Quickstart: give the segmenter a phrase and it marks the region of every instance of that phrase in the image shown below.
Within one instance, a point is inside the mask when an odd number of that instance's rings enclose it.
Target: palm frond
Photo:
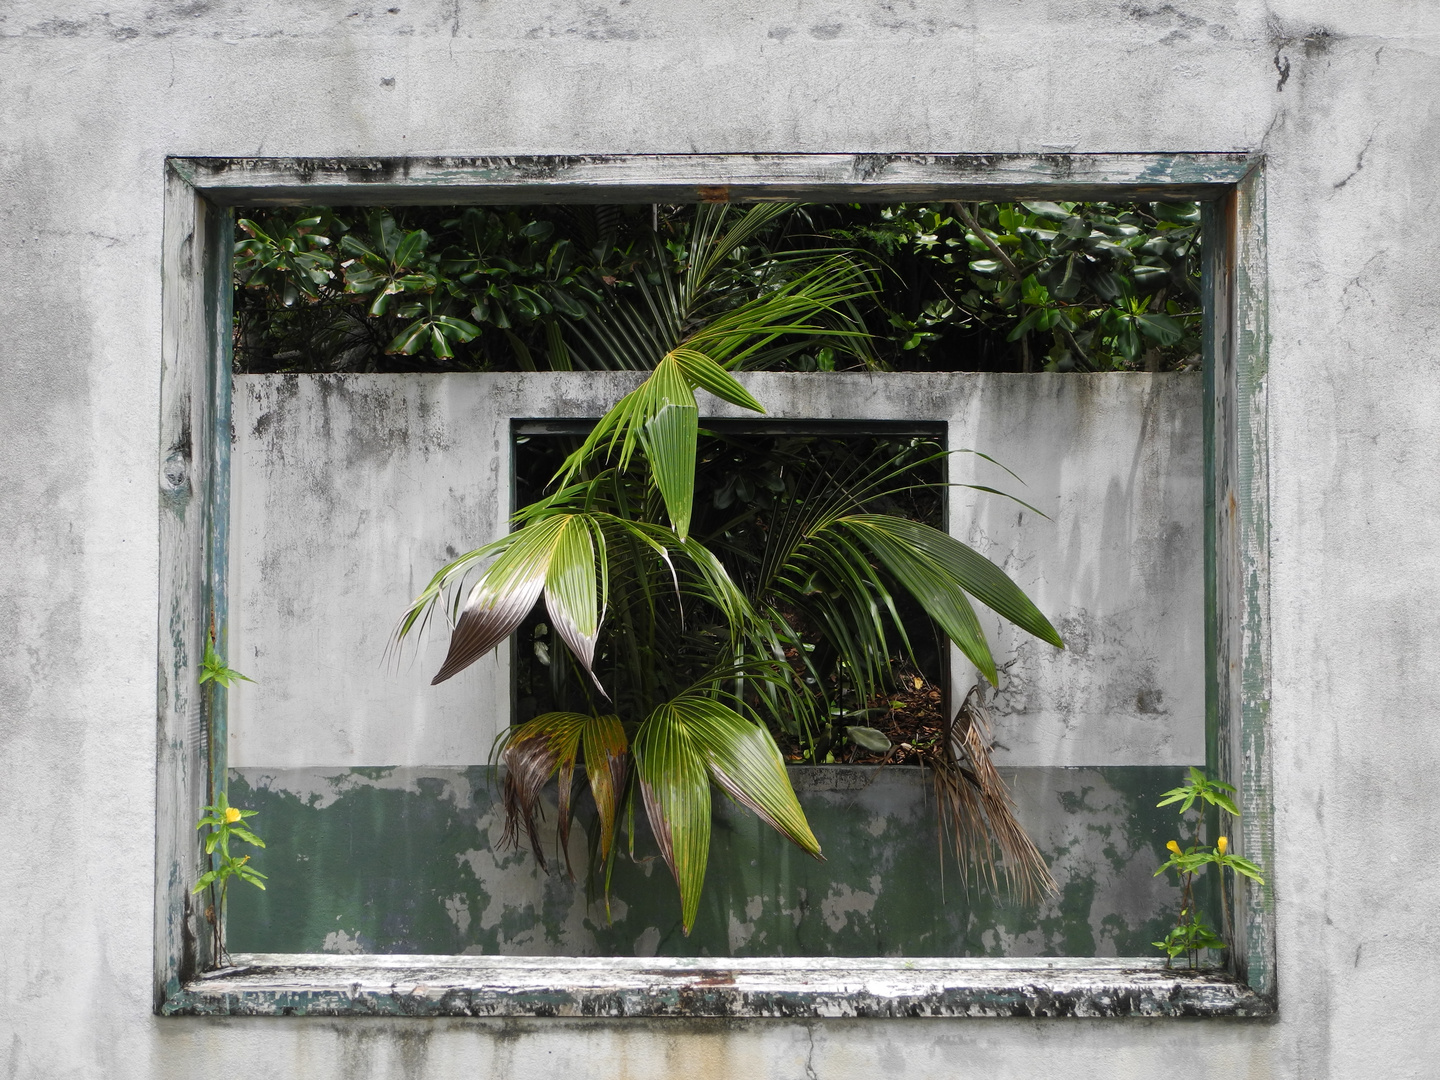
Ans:
[[[567,647],[600,688],[593,671],[594,650],[607,599],[601,526],[593,514],[556,512],[536,519],[500,542],[464,556],[454,563],[470,565],[486,552],[498,549],[501,555],[477,579],[456,621],[445,661],[431,684],[444,682],[492,650],[521,624],[544,592],[549,613]],[[440,575],[411,606],[410,625],[423,605],[438,605],[446,579]],[[597,540],[603,557],[597,571]]]
[[[604,693],[593,671],[594,655],[599,629],[607,603],[608,575],[597,576],[596,545],[600,546],[599,567],[605,567],[603,532],[598,523],[587,516],[565,516],[556,539],[544,580],[546,605],[553,625],[572,653]]]
[[[842,520],[843,525],[872,545],[890,549],[905,548],[916,558],[933,564],[944,578],[1026,632],[1059,648],[1064,648],[1064,643],[1052,625],[1018,586],[995,564],[945,532],[922,523],[890,515],[853,515]],[[877,548],[877,557],[885,558]]]
[[[677,722],[664,704],[641,725],[633,745],[639,784],[646,811],[661,855],[671,871],[680,893],[683,929],[687,937],[696,917],[708,856],[711,824],[709,776],[693,735],[683,723]]]
[[[514,534],[515,538],[473,586],[453,630],[446,658],[431,685],[447,680],[490,651],[518,627],[541,595],[556,542],[565,530],[565,516],[558,515],[540,521]]]
[[[785,770],[783,758],[768,731],[711,697],[692,691],[660,705],[645,719],[636,735],[634,747],[642,796],[661,854],[670,868],[680,892],[683,930],[687,936],[694,924],[708,856],[710,833],[710,783],[712,779],[735,799],[810,854],[820,857],[820,846],[805,819]]]
[[[499,755],[505,766],[503,797],[505,823],[501,847],[517,846],[522,828],[542,869],[547,865],[538,832],[539,799],[549,779],[559,773],[557,839],[569,870],[569,846],[575,766],[582,748],[589,784],[599,817],[601,858],[608,857],[614,837],[620,792],[626,783],[628,743],[617,715],[595,716],[571,712],[545,713],[506,732]]]
[[[1033,903],[1058,893],[1058,887],[1037,847],[1016,818],[1014,800],[991,760],[993,738],[979,683],[969,692],[947,729],[941,746],[930,760],[939,814],[937,838],[943,850],[947,842],[968,883],[971,877],[997,891],[1003,878],[1006,890],[1023,903]]]
[[[699,353],[687,349],[665,355],[641,385],[623,397],[599,421],[579,448],[569,455],[554,479],[562,488],[570,484],[596,458],[612,459],[620,473],[628,469],[637,451],[643,453],[652,479],[663,500],[673,529],[682,540],[687,536],[692,511],[699,412],[694,391],[701,386],[725,399],[760,411],[764,410],[734,377]]]

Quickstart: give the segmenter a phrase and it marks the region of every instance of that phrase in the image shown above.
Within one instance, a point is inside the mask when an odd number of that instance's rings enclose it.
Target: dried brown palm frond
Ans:
[[[589,787],[599,816],[601,860],[608,856],[614,837],[616,819],[628,769],[629,746],[617,715],[592,716],[578,713],[556,712],[542,714],[508,732],[499,755],[505,766],[503,797],[505,823],[500,848],[518,847],[522,828],[542,869],[547,865],[538,834],[537,818],[543,816],[539,800],[547,782],[558,773],[557,843],[573,881],[569,847],[576,763],[583,750]]]
[[[504,831],[499,846],[501,850],[519,846],[521,828],[526,834],[538,863],[543,868],[547,866],[537,827],[537,817],[541,815],[539,801],[545,784],[558,768],[560,754],[545,732],[527,738],[513,739],[501,755],[505,766],[503,801],[505,812]]]
[[[1058,888],[1039,850],[1016,818],[1013,797],[991,760],[992,737],[989,715],[983,701],[983,687],[978,682],[967,694],[953,720],[946,725],[945,736],[929,757],[939,814],[937,836],[943,858],[947,841],[968,882],[970,874],[997,891],[1003,878],[1006,891],[1023,903],[1032,904],[1057,893]]]

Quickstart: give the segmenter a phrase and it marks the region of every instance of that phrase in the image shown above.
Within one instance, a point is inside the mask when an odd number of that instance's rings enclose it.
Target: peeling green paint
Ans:
[[[915,769],[806,768],[793,770],[797,791],[827,855],[825,863],[812,860],[724,799],[716,798],[711,858],[700,915],[689,939],[680,933],[674,885],[637,813],[636,862],[624,854],[615,868],[609,924],[601,903],[587,903],[585,882],[570,882],[552,845],[550,873],[540,870],[529,850],[501,850],[502,817],[494,775],[485,766],[463,769],[408,768],[232,770],[231,799],[262,814],[268,892],[236,891],[230,902],[229,942],[236,952],[676,956],[1145,956],[1173,919],[1177,893],[1166,881],[1151,876],[1174,829],[1174,814],[1153,807],[1159,793],[1179,783],[1184,770],[1171,767],[1036,768],[1011,771],[1018,807],[1063,887],[1059,900],[1029,910],[962,882],[954,866],[937,863],[934,805],[927,778]],[[573,857],[582,879],[586,839],[583,816],[572,838]]]

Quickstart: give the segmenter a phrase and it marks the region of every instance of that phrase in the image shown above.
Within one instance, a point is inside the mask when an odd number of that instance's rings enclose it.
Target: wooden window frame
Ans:
[[[210,940],[201,906],[190,893],[203,857],[193,824],[227,766],[225,695],[196,681],[208,633],[225,634],[228,549],[233,206],[791,200],[828,201],[1196,200],[1202,203],[1204,245],[1206,750],[1210,768],[1237,788],[1244,816],[1235,829],[1234,848],[1274,872],[1268,723],[1270,693],[1266,377],[1267,354],[1263,160],[1247,153],[1024,155],[643,155],[485,158],[247,159],[169,158],[165,177],[161,394],[157,812],[154,1005],[164,1015],[491,1016],[1269,1016],[1276,1010],[1273,877],[1263,889],[1233,875],[1234,937],[1227,971],[1170,971],[1158,958],[636,958],[245,955],[236,967],[208,973]]]

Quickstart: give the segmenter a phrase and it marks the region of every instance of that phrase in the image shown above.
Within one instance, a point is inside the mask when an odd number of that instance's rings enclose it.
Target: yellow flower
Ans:
[[[1221,855],[1225,855],[1228,845],[1228,839],[1224,836],[1219,836],[1217,842],[1217,850]]]
[[[226,809],[224,819],[227,824],[236,822],[241,819],[241,813],[239,809],[231,807]]]
[[[1168,842],[1166,846],[1169,851],[1176,855],[1181,855],[1181,850],[1177,842],[1173,839]]]

